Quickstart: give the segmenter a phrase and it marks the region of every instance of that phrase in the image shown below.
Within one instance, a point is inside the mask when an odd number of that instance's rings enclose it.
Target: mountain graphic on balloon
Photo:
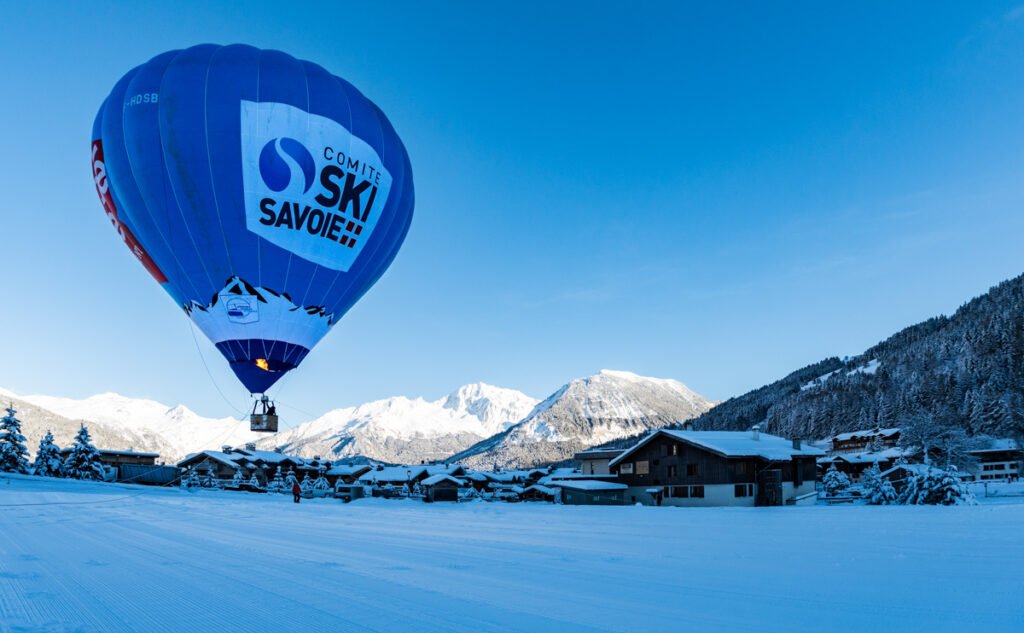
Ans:
[[[411,224],[415,197],[408,152],[383,112],[352,85],[318,65],[280,52],[243,45],[203,45],[161,54],[132,69],[117,82],[97,112],[92,133],[93,175],[106,215],[125,244],[193,323],[215,344],[249,393],[261,394],[298,365],[328,332],[382,276],[398,253]]]

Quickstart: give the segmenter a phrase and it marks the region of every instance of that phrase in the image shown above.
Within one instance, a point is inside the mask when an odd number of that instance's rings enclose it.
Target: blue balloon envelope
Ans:
[[[406,150],[384,114],[351,85],[316,65],[279,52],[242,45],[202,45],[161,54],[129,72],[117,83],[97,113],[92,136],[93,177],[106,214],[128,248],[226,358],[239,379],[251,393],[263,393],[304,358],[316,344],[383,274],[398,252],[411,223],[414,201],[412,173]]]

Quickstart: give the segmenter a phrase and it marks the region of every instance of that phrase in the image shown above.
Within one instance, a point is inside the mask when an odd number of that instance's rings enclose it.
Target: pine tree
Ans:
[[[0,422],[0,472],[28,473],[28,452],[25,446],[25,438],[21,433],[21,424],[16,415],[16,410],[10,404],[6,409],[6,414]]]
[[[279,465],[273,478],[269,483],[267,487],[268,492],[277,493],[282,493],[285,489],[285,482],[282,477],[280,465]]]
[[[834,463],[833,463],[828,470],[823,480],[823,484],[825,491],[828,496],[834,496],[841,492],[846,490],[850,485],[850,481],[847,475],[837,470]]]
[[[257,488],[261,486],[257,477],[255,469],[254,469],[248,482],[249,485]]]
[[[957,468],[950,464],[942,471],[934,473],[929,496],[926,502],[937,505],[973,505],[977,503],[973,494],[960,477]]]
[[[298,484],[298,480],[293,469],[289,469],[288,473],[285,479],[285,488],[287,492],[291,491],[294,485]]]
[[[104,480],[104,468],[100,460],[99,450],[91,442],[91,437],[86,426],[82,425],[75,439],[70,453],[65,460],[64,467],[65,476],[73,479],[90,480]]]
[[[863,488],[868,505],[886,505],[894,503],[897,498],[895,491],[890,481],[882,477],[877,461],[864,472],[863,481]]]
[[[308,473],[303,473],[303,477],[300,483],[300,487],[303,492],[310,492],[312,489],[313,481],[308,475]]]
[[[58,477],[62,475],[63,464],[60,455],[60,449],[55,443],[51,432],[47,431],[46,435],[41,440],[35,457],[34,466],[34,474],[38,476]]]
[[[240,468],[236,467],[233,475],[231,483],[232,487],[238,487],[242,484],[244,480],[243,475]]]
[[[324,475],[326,470],[322,465],[318,470],[318,477],[313,482],[311,486],[312,490],[317,491],[327,491],[330,487],[328,482]]]

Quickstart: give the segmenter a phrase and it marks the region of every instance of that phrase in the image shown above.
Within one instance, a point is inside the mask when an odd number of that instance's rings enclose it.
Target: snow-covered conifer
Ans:
[[[63,465],[59,448],[55,443],[51,432],[47,431],[46,435],[41,440],[35,457],[34,466],[34,474],[38,476],[58,477],[62,475],[62,469]]]
[[[845,473],[838,471],[833,463],[828,470],[823,480],[823,486],[825,491],[828,496],[835,496],[841,492],[846,490],[850,485],[849,479]]]
[[[300,483],[300,487],[303,492],[309,492],[312,490],[313,482],[312,478],[308,477],[308,473],[303,473],[302,479]]]
[[[311,486],[312,490],[319,491],[326,491],[330,489],[329,483],[325,477],[325,473],[326,469],[322,466],[318,470],[318,477],[313,482]]]
[[[866,500],[869,505],[886,505],[894,503],[898,497],[890,481],[882,477],[877,461],[863,473],[863,486]]]
[[[233,487],[237,487],[241,485],[244,481],[243,475],[240,468],[236,466],[232,479],[231,484]]]
[[[286,490],[290,492],[293,486],[298,483],[298,480],[293,469],[290,469],[285,479],[285,486]]]
[[[104,470],[98,449],[91,442],[91,437],[86,426],[82,424],[64,464],[64,472],[66,477],[75,479],[88,480],[104,480]]]
[[[281,473],[281,467],[278,465],[274,476],[268,484],[267,488],[268,492],[279,493],[283,492],[285,488],[285,483]]]
[[[4,472],[23,473],[28,473],[28,453],[25,443],[25,438],[21,433],[21,424],[16,415],[16,410],[9,405],[6,409],[6,414],[0,422],[0,471]]]
[[[255,471],[254,469],[248,482],[249,485],[255,487],[261,487]]]
[[[934,472],[927,502],[936,505],[973,505],[977,503],[975,497],[961,478],[957,468],[949,464],[944,470]]]

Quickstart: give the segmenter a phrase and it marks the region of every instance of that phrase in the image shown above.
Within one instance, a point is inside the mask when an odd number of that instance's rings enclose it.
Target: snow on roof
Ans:
[[[479,482],[483,482],[490,481],[486,473],[478,471],[470,471],[464,476],[468,479]]]
[[[586,490],[590,491],[607,490],[624,490],[628,487],[624,484],[609,481],[591,480],[560,480],[556,482],[552,482],[552,485],[561,488],[566,488],[576,490]]]
[[[462,483],[456,478],[446,474],[441,473],[426,478],[422,481],[422,485],[427,487],[432,486],[444,481],[448,481],[452,482],[458,486]]]
[[[525,488],[524,492],[534,490],[546,495],[552,496],[557,495],[558,491],[556,488],[542,485],[538,484],[534,484]]]
[[[295,463],[301,463],[305,460],[274,451],[270,451],[241,448],[233,448],[231,454],[237,453],[253,460],[260,460],[266,463],[280,463],[285,461],[289,461]]]
[[[574,459],[580,460],[591,459],[603,459],[616,457],[627,449],[589,449],[584,451],[579,452],[574,455]]]
[[[369,465],[356,465],[336,464],[326,471],[325,474],[333,476],[349,476],[363,473],[371,468]]]
[[[888,461],[909,455],[912,451],[905,451],[899,448],[891,448],[876,452],[867,451],[863,452],[839,454],[832,456],[831,461],[837,461],[842,460],[852,464],[870,464],[879,461]],[[824,459],[819,461],[826,463]]]
[[[841,433],[833,436],[832,441],[847,441],[856,438],[872,438],[877,436],[886,438],[891,437],[900,433],[900,428],[886,428],[884,429],[870,429]]]
[[[159,457],[159,453],[146,452],[142,452],[130,450],[101,449],[97,449],[101,455],[116,455],[127,456],[150,457],[156,458]],[[60,450],[60,454],[70,453],[73,449],[70,447],[66,447]]]
[[[758,439],[754,439],[753,432],[713,431],[691,431],[658,429],[618,457],[612,460],[609,465],[616,465],[646,443],[662,434],[727,457],[757,457],[771,461],[786,461],[798,456],[818,457],[824,455],[824,451],[804,444],[800,449],[794,448],[790,440],[761,432]]]
[[[927,464],[916,464],[899,464],[882,472],[880,476],[886,476],[900,470],[903,470],[916,475],[921,475],[933,471],[941,470],[934,466]]]
[[[204,458],[211,459],[233,468],[238,468],[242,465],[235,459],[235,455],[229,455],[219,451],[209,450],[205,450],[198,453],[192,454],[177,463],[178,466],[182,466],[184,463],[195,460],[198,458]],[[243,457],[239,455],[238,457]]]
[[[359,481],[371,482],[376,481],[404,482],[405,481],[418,478],[426,473],[426,469],[421,466],[393,466],[370,470],[359,477]]]

